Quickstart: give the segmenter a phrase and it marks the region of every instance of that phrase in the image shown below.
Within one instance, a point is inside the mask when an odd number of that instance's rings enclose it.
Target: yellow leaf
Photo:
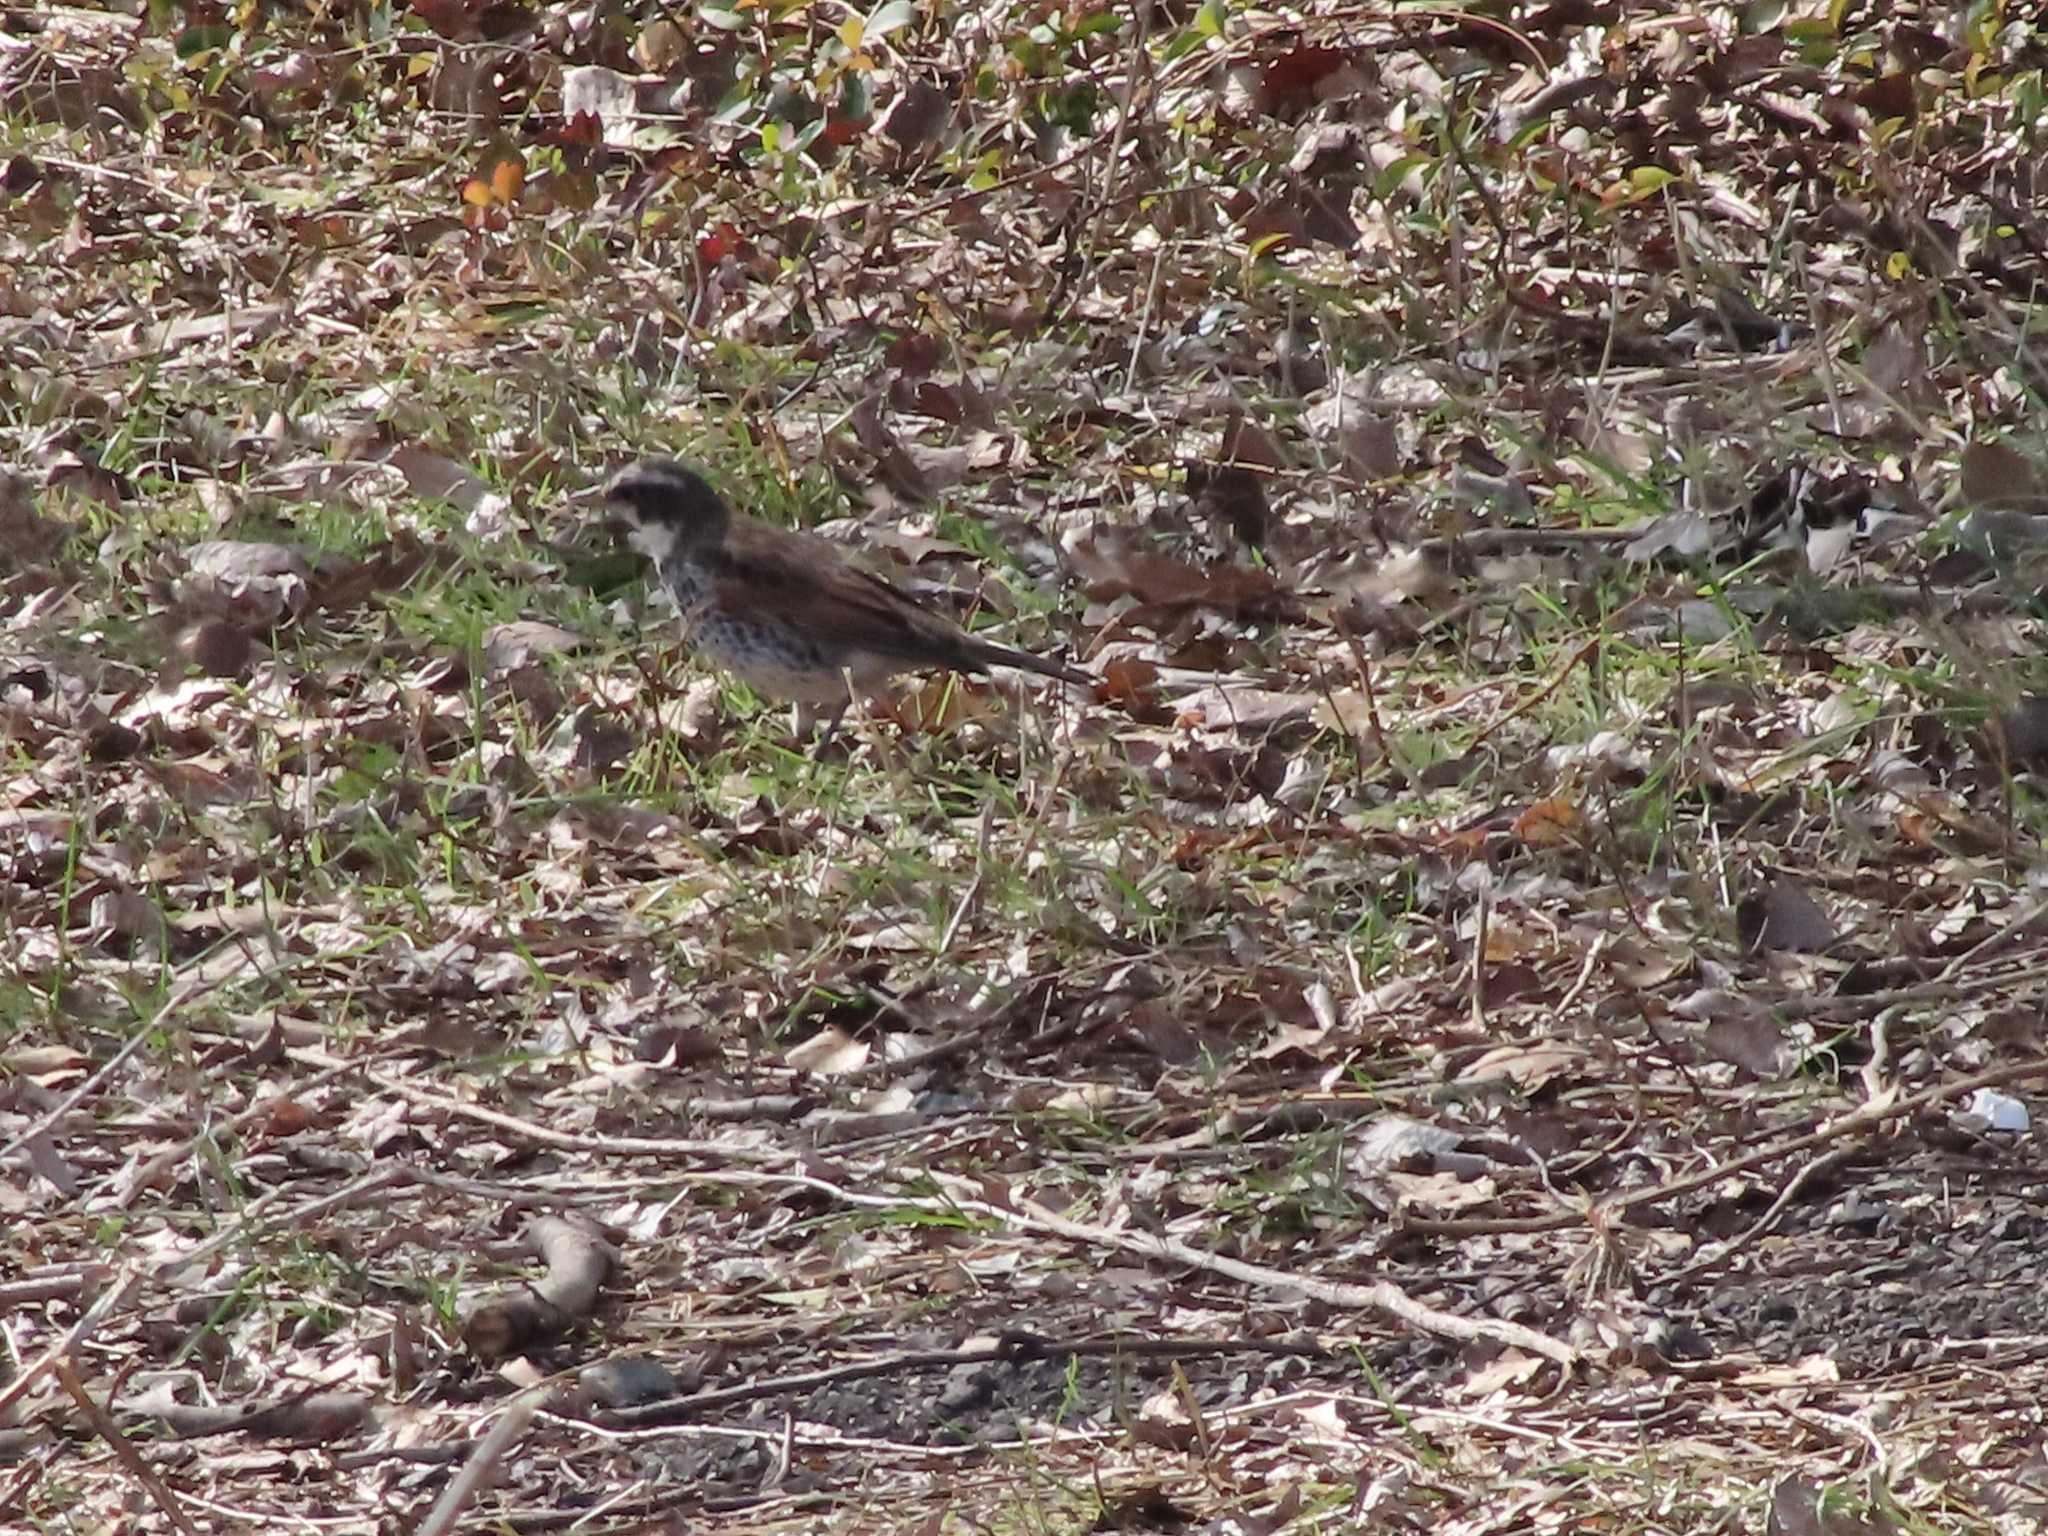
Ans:
[[[516,146],[500,143],[486,150],[475,173],[462,186],[462,200],[473,207],[510,207],[518,198],[523,187],[526,169],[523,156]]]

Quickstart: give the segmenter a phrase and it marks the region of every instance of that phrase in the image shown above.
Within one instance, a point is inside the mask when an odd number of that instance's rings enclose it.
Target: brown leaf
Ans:
[[[2048,695],[2028,695],[2001,715],[1997,724],[2007,753],[2016,762],[2048,762]]]
[[[944,131],[952,113],[952,97],[922,79],[912,79],[882,118],[879,131],[903,150],[913,150],[936,141]]]
[[[1176,719],[1199,728],[1262,731],[1276,724],[1310,717],[1318,708],[1318,700],[1311,694],[1275,691],[1237,683],[1216,683],[1180,697],[1172,701]]]
[[[1466,1085],[1505,1080],[1513,1083],[1525,1093],[1534,1093],[1560,1079],[1585,1077],[1592,1065],[1592,1057],[1582,1048],[1562,1041],[1538,1040],[1525,1045],[1503,1046],[1486,1052],[1459,1074],[1458,1080]]]
[[[1797,1058],[1780,1025],[1764,1010],[1732,997],[1709,1017],[1700,1035],[1701,1046],[1710,1056],[1735,1066],[1763,1081],[1773,1081],[1783,1076]]]
[[[248,671],[259,649],[251,633],[240,624],[221,618],[211,618],[188,626],[180,632],[173,644],[173,660],[181,666],[195,669],[204,675],[215,677],[241,677]]]
[[[941,362],[943,355],[941,343],[937,337],[925,331],[910,331],[898,337],[884,350],[883,359],[886,365],[911,378],[920,378],[931,373]]]
[[[1977,441],[1965,448],[1960,457],[1960,476],[1963,501],[1976,505],[1994,505],[2007,510],[2048,512],[2048,483],[2032,460],[2005,441]]]
[[[136,499],[136,487],[128,478],[107,469],[95,460],[89,460],[74,452],[60,454],[47,465],[44,482],[45,489],[65,492],[96,501],[112,510],[119,510],[126,503]]]
[[[1206,519],[1227,525],[1243,545],[1256,550],[1267,544],[1270,515],[1263,479],[1251,470],[1228,464],[1214,467],[1196,464],[1187,467],[1186,482],[1197,512]]]
[[[1223,464],[1279,471],[1289,467],[1290,457],[1270,432],[1247,416],[1233,413],[1225,429],[1218,457]]]
[[[1904,71],[1894,71],[1869,82],[1855,92],[1855,101],[1876,120],[1895,119],[1911,119],[1918,114],[1914,75]]]
[[[1588,839],[1588,825],[1576,806],[1563,799],[1551,798],[1532,805],[1517,816],[1512,827],[1513,836],[1529,847],[1582,846]]]
[[[69,533],[69,526],[43,517],[38,509],[27,478],[0,468],[0,571],[16,569],[21,565],[43,560],[56,553]]]
[[[1337,445],[1347,469],[1357,478],[1368,482],[1391,479],[1399,475],[1403,467],[1396,424],[1390,416],[1369,412],[1355,412],[1337,434]]]
[[[850,418],[858,442],[874,458],[877,474],[888,488],[908,500],[918,503],[930,501],[934,489],[927,475],[882,419],[876,399],[870,395],[855,406]]]
[[[426,22],[433,31],[443,38],[453,40],[472,38],[480,35],[479,18],[494,0],[406,0],[408,8]]]
[[[1092,598],[1131,596],[1142,602],[1162,607],[1205,607],[1246,616],[1266,615],[1286,605],[1274,576],[1268,571],[1231,565],[1207,571],[1173,556],[1140,549],[1099,533],[1074,544],[1068,551],[1069,564]]]
[[[1781,875],[1760,892],[1750,894],[1737,906],[1736,919],[1738,937],[1746,952],[1769,950],[1797,953],[1818,953],[1832,946],[1840,937],[1827,914],[1802,884]]]
[[[546,657],[574,652],[587,644],[585,637],[555,625],[536,620],[516,620],[494,626],[484,635],[481,652],[488,672],[498,674],[529,665]]]
[[[1159,680],[1159,667],[1153,663],[1140,657],[1118,656],[1105,661],[1100,668],[1101,683],[1097,697],[1101,702],[1136,706],[1149,703]]]
[[[399,591],[429,564],[429,553],[410,533],[402,536],[359,561],[338,560],[323,564],[311,577],[308,607],[309,612],[343,612],[354,608],[379,595]]]

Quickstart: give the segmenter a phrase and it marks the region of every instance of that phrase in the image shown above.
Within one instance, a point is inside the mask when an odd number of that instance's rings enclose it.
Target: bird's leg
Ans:
[[[824,719],[824,728],[810,755],[812,762],[820,761],[835,739],[843,718],[852,700],[850,696],[838,703]]]
[[[825,728],[811,755],[814,762],[820,760],[836,737],[840,725],[849,708],[859,703],[862,697],[850,668],[842,668],[840,674],[843,691],[825,719]]]

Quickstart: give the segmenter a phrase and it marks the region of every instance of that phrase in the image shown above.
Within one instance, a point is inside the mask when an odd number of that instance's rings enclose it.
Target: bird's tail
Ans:
[[[974,664],[984,669],[997,666],[1023,670],[1081,686],[1094,687],[1099,680],[1081,669],[1064,663],[1046,659],[1030,653],[979,640],[969,640],[968,655]]]

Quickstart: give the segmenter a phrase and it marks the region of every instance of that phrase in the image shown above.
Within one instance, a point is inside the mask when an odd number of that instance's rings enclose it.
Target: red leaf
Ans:
[[[1262,91],[1272,110],[1277,113],[1314,104],[1316,86],[1347,63],[1346,50],[1326,46],[1302,44],[1264,66],[1261,77]]]
[[[699,259],[707,267],[716,265],[729,256],[741,256],[747,251],[747,243],[730,221],[721,221],[700,238],[698,244]]]
[[[887,365],[910,377],[921,377],[930,373],[938,364],[941,358],[941,347],[937,338],[922,332],[910,332],[893,340],[883,354]]]

